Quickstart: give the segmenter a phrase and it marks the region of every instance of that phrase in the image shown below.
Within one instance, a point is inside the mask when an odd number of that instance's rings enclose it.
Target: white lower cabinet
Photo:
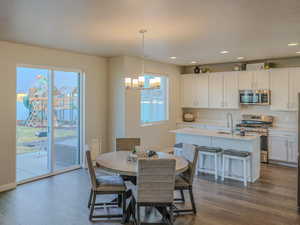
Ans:
[[[270,135],[269,138],[269,159],[279,161],[291,163],[297,163],[298,161],[298,157],[297,140],[295,136],[295,135],[290,134],[292,135]]]
[[[274,160],[283,161],[287,161],[288,159],[288,138],[283,136],[269,136],[269,159]]]

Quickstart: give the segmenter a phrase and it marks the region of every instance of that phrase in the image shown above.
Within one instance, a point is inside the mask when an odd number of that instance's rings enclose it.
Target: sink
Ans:
[[[216,133],[221,134],[226,134],[231,135],[231,132],[229,131],[219,131]]]

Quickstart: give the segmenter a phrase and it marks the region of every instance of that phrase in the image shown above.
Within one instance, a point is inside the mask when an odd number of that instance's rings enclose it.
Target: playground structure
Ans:
[[[36,82],[34,87],[28,89],[28,93],[23,93],[18,96],[19,101],[23,102],[24,109],[26,109],[26,117],[25,121],[22,121],[22,125],[28,127],[42,128],[48,126],[48,107],[49,103],[48,98],[48,81],[46,77],[39,74],[36,78]],[[54,127],[61,126],[66,126],[70,127],[76,125],[78,117],[77,108],[78,110],[78,89],[76,88],[61,87],[60,89],[54,88],[53,95],[53,99],[52,103],[53,113]]]
[[[58,95],[54,96],[53,101],[54,114],[53,117],[55,127],[62,124],[67,125],[75,125],[77,120],[77,115],[76,111],[77,107],[77,97],[76,93],[72,93],[67,95]],[[47,111],[48,113],[48,97],[37,97],[28,95],[28,106],[29,112],[28,117],[25,122],[24,125],[28,127],[44,127],[48,126],[48,119],[47,121],[48,116]]]

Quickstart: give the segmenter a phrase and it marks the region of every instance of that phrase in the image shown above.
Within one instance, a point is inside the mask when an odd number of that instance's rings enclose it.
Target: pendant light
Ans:
[[[125,77],[125,88],[128,89],[135,89],[139,90],[150,89],[159,89],[160,87],[161,82],[159,77],[155,77],[150,79],[149,82],[149,86],[147,87],[145,87],[145,75],[144,77],[145,71],[145,38],[144,36],[147,31],[146,29],[142,29],[138,32],[142,35],[142,47],[143,51],[142,62],[142,71],[141,75],[137,78],[135,78]]]

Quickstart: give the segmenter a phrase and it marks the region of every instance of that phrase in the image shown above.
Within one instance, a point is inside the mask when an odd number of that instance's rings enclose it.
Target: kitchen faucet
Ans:
[[[232,113],[228,112],[226,116],[227,122],[227,128],[230,128],[231,130],[231,134],[233,135],[234,134],[233,121],[233,117]],[[229,120],[230,118],[230,122]]]

